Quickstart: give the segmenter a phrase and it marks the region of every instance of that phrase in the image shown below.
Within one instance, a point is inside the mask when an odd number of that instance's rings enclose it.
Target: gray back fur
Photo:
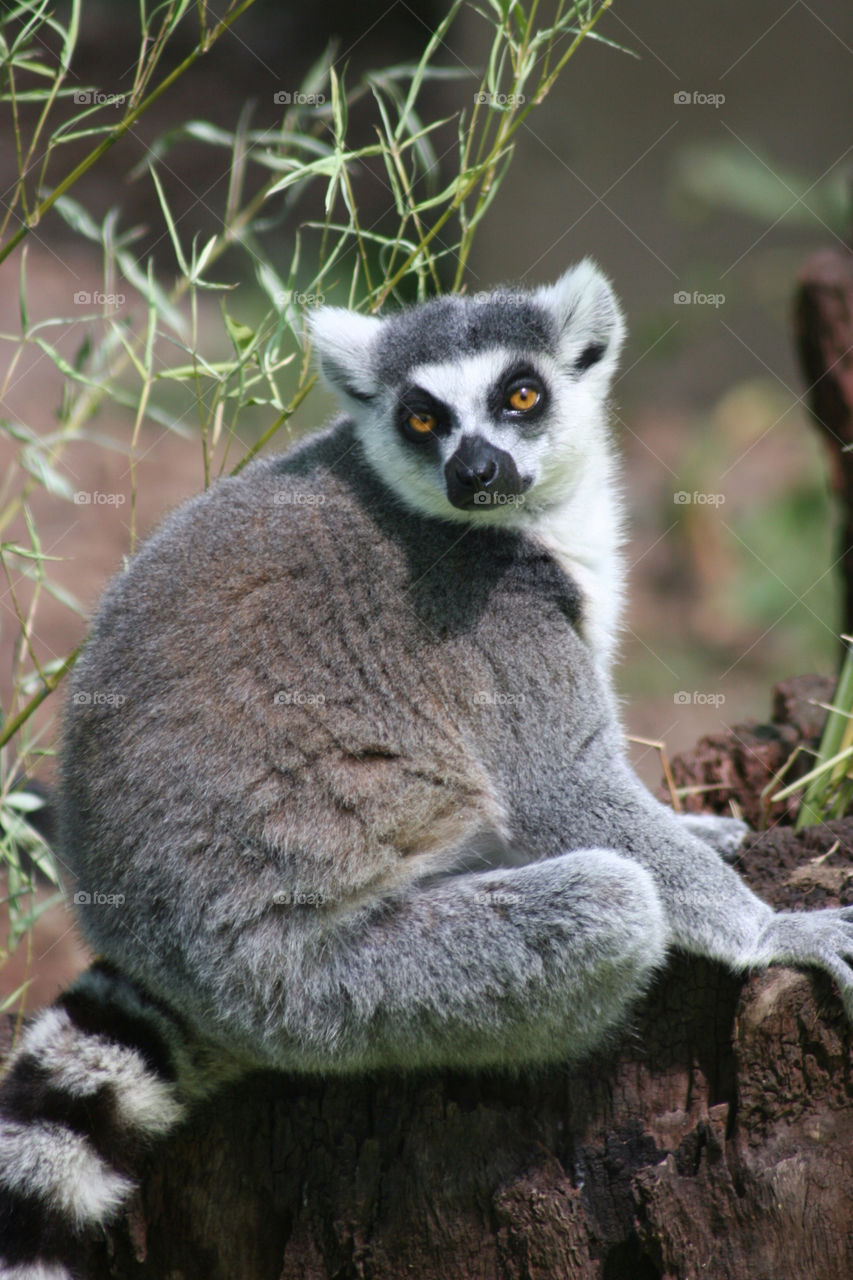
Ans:
[[[542,548],[518,532],[455,526],[416,515],[391,500],[366,466],[350,424],[344,420],[288,457],[257,462],[179,510],[110,586],[73,679],[63,754],[62,856],[91,902],[78,910],[92,946],[184,1007],[211,1010],[211,983],[238,991],[246,953],[268,928],[307,928],[419,880],[479,859],[548,858],[574,842],[572,758],[594,733],[609,731],[593,665],[574,628],[582,606],[575,586]],[[102,906],[103,896],[122,895],[121,907]]]

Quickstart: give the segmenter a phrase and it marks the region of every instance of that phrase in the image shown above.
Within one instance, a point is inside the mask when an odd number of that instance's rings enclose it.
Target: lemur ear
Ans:
[[[334,391],[360,403],[372,399],[378,391],[372,364],[372,348],[383,321],[376,317],[365,316],[341,307],[322,307],[311,313],[310,329],[321,372]]]
[[[540,287],[533,296],[551,312],[556,321],[560,336],[560,355],[563,363],[580,377],[593,371],[609,380],[615,368],[625,335],[625,326],[620,308],[609,282],[591,259],[587,258],[563,274],[553,285]]]

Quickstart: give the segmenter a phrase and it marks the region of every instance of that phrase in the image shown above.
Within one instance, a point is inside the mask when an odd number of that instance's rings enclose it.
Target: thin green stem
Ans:
[[[241,471],[273,437],[293,414],[306,397],[317,381],[317,374],[310,377],[293,396],[289,404],[279,415],[270,426],[254,443],[239,462],[235,465],[230,474],[235,475]]]
[[[48,676],[43,677],[43,686],[15,716],[4,723],[0,729],[0,748],[9,742],[30,718],[37,708],[49,694],[53,692],[65,676],[73,667],[82,649],[82,644],[76,647],[56,670]]]
[[[110,134],[93,148],[59,183],[50,194],[41,201],[30,216],[0,249],[1,264],[40,221],[57,200],[69,191],[84,174],[133,127],[139,119],[192,65],[199,60],[237,19],[254,4],[256,0],[241,0],[236,9],[221,20],[210,32],[205,40],[199,42],[181,63],[176,67],[139,103],[117,124]]]
[[[805,792],[795,825],[798,829],[821,822],[827,815],[825,811],[830,797],[847,770],[847,762],[838,761],[841,752],[846,748],[853,729],[851,714],[853,707],[853,645],[848,644],[838,683],[824,727],[815,768],[810,774],[811,781]]]

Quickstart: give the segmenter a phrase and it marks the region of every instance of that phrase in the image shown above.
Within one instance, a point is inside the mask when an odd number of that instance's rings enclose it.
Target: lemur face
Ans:
[[[347,402],[368,459],[381,478],[405,504],[431,516],[488,523],[521,523],[568,499],[604,429],[604,403],[622,339],[622,319],[608,284],[591,264],[585,261],[552,286],[529,293],[496,291],[471,298],[446,296],[382,319],[326,307],[317,313],[312,327],[324,374]]]

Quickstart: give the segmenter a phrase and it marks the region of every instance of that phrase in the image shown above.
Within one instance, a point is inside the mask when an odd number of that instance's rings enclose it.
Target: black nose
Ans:
[[[474,463],[465,463],[460,461],[455,468],[455,478],[459,486],[476,491],[486,489],[495,481],[498,475],[498,465],[493,456],[487,456]]]
[[[511,455],[480,436],[463,436],[454,453],[445,465],[444,473],[448,499],[457,508],[488,509],[521,501],[521,496],[526,486]]]

